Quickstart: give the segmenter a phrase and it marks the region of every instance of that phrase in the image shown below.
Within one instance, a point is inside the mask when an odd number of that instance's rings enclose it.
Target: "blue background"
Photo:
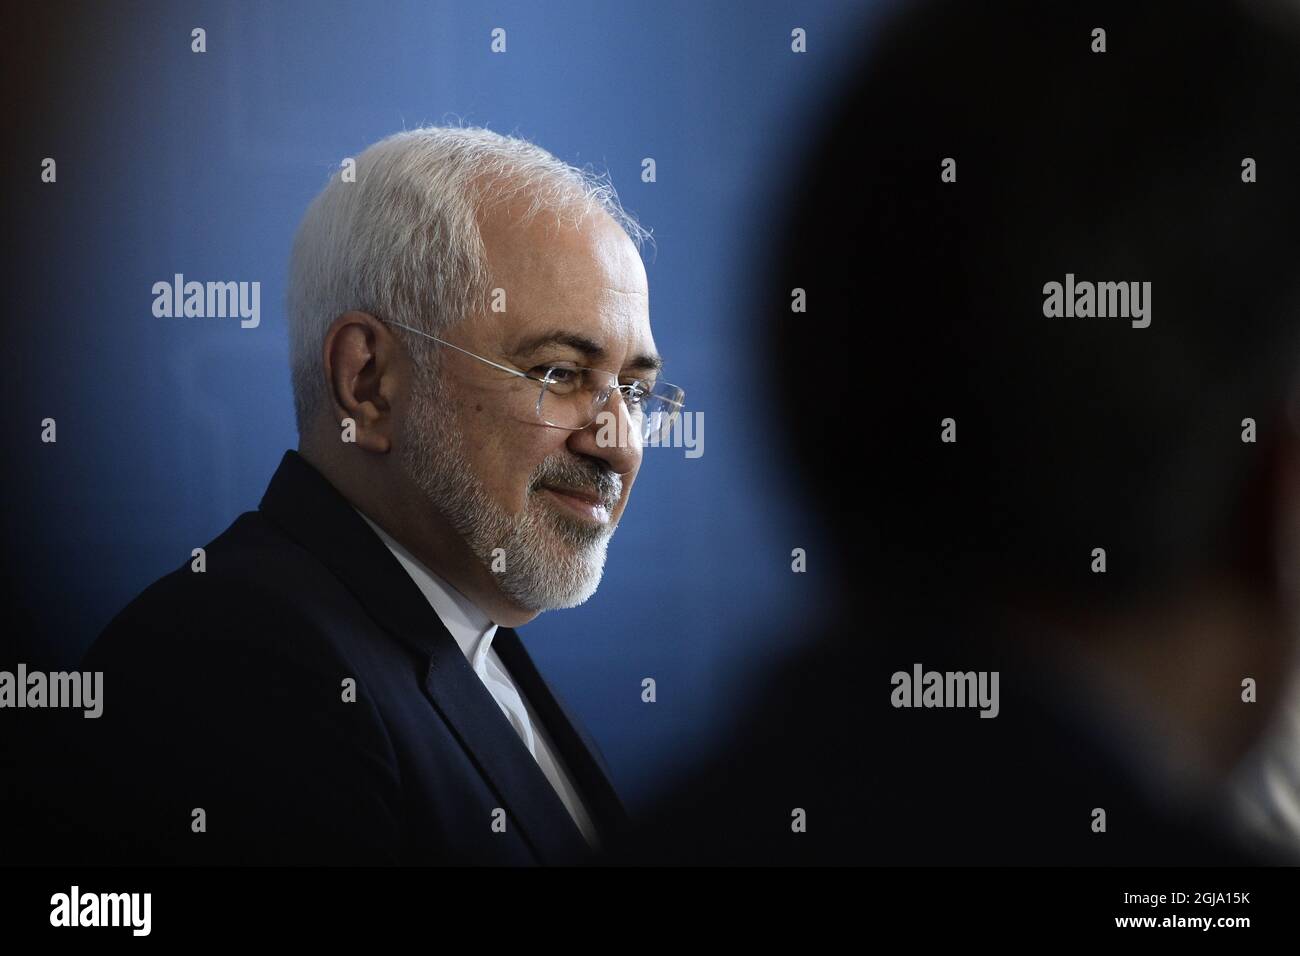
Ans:
[[[822,125],[839,79],[869,53],[860,27],[882,10],[839,2],[528,3],[318,3],[144,4],[67,7],[32,29],[59,32],[29,39],[57,60],[54,82],[32,94],[45,113],[28,121],[41,135],[18,145],[26,255],[14,300],[23,320],[9,377],[10,409],[23,437],[7,475],[9,585],[28,617],[17,646],[30,667],[70,667],[122,605],[257,503],[285,448],[296,447],[283,304],[288,250],[302,212],[341,160],[398,129],[455,120],[529,138],[568,162],[609,171],[624,203],[655,236],[646,249],[653,329],[671,380],[688,389],[688,407],[704,413],[704,456],[688,460],[683,449],[650,449],[597,595],[582,608],[543,615],[520,632],[540,666],[598,740],[629,806],[638,808],[693,754],[718,745],[721,722],[750,692],[756,670],[805,638],[822,602],[817,529],[783,472],[789,458],[769,412],[785,384],[769,379],[770,357],[758,353],[763,314],[752,282],[773,237],[771,216],[799,199],[798,164]],[[151,287],[179,272],[193,280],[261,281],[261,325],[247,330],[231,319],[154,318]],[[46,415],[58,420],[58,444],[28,443]],[[58,159],[58,184],[41,185],[35,172],[46,155]],[[810,574],[791,574],[790,550],[808,548]],[[794,26],[808,30],[808,54],[789,50]],[[207,30],[207,53],[190,52],[190,29]],[[641,702],[641,679],[657,679],[658,703]],[[494,27],[508,30],[505,55],[488,48]],[[845,448],[825,451],[843,457],[846,487],[858,466]],[[641,160],[656,159],[658,182],[640,182]],[[834,369],[790,371],[806,387]]]

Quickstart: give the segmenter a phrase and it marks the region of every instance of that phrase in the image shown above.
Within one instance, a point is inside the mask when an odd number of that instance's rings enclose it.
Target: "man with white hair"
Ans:
[[[260,505],[204,549],[202,574],[190,563],[151,586],[113,621],[87,656],[85,667],[103,671],[112,699],[91,735],[105,766],[92,809],[111,861],[334,863],[568,863],[592,860],[625,830],[626,818],[598,749],[538,673],[514,630],[545,610],[580,605],[597,590],[610,538],[626,507],[645,445],[661,438],[683,401],[683,391],[662,381],[649,321],[646,274],[637,249],[646,234],[621,207],[608,181],[567,165],[535,145],[479,128],[424,128],[393,135],[357,157],[354,179],[336,174],[304,215],[292,252],[288,305],[299,450],[286,452]]]

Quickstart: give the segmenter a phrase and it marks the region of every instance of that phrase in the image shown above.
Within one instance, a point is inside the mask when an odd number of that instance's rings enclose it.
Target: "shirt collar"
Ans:
[[[416,558],[403,546],[363,513],[354,508],[390,550],[426,598],[467,658],[472,658],[477,650],[479,658],[485,655],[498,628],[480,608]]]

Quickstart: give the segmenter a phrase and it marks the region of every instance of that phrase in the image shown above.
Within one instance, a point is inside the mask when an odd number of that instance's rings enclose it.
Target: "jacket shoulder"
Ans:
[[[84,735],[84,770],[104,807],[80,810],[143,862],[388,862],[397,858],[402,776],[386,722],[339,636],[350,625],[331,620],[330,602],[346,601],[346,589],[317,560],[257,513],[244,514],[204,549],[204,570],[194,570],[189,562],[154,582],[115,616],[83,658],[82,670],[102,673],[104,713]],[[221,827],[221,841],[197,842],[191,837],[189,813],[199,806]],[[131,752],[133,773],[123,776],[113,763]]]
[[[246,512],[198,554],[186,557],[185,563],[153,582],[116,614],[84,656],[86,665],[132,656],[166,642],[172,659],[201,644],[210,653],[213,644],[255,643],[264,653],[299,658],[302,651],[312,650],[311,658],[328,652],[324,631],[319,625],[315,602],[341,587],[307,550],[284,534],[258,512]]]

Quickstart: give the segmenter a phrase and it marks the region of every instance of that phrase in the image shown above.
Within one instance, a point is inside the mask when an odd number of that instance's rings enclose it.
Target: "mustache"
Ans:
[[[621,475],[593,463],[570,458],[558,457],[544,460],[533,475],[529,487],[530,493],[543,486],[554,485],[594,494],[607,510],[612,510],[620,498],[622,491]]]

